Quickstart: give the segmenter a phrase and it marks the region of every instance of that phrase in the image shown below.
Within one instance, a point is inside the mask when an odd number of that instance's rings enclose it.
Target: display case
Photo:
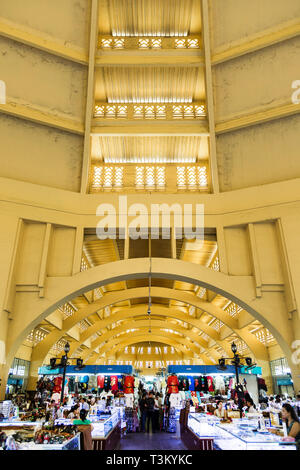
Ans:
[[[29,434],[25,437],[29,442],[17,442],[13,440],[11,442],[11,450],[80,450],[80,432],[60,444],[57,443],[53,444],[35,444],[34,439],[35,433],[42,428],[42,423],[38,422],[28,422],[13,421],[9,422],[4,422],[0,423],[0,432],[4,432],[9,437],[13,437],[16,433],[24,431]]]
[[[214,448],[222,450],[296,450],[296,445],[282,442],[281,437],[267,431],[263,432],[257,431],[257,424],[254,420],[240,419],[235,419],[232,423],[224,424],[217,418],[212,416],[209,417],[203,414],[190,414],[188,418],[188,429],[196,436],[200,439],[211,438],[214,442]]]
[[[20,450],[80,450],[80,433],[77,433],[75,436],[70,439],[65,441],[61,444],[35,444],[34,442],[24,443],[20,444]]]
[[[92,427],[93,425],[92,437],[94,446],[94,450],[114,450],[118,448],[120,442],[121,432],[119,411],[115,409],[115,411],[112,415],[108,417],[104,415],[99,417],[91,417]]]

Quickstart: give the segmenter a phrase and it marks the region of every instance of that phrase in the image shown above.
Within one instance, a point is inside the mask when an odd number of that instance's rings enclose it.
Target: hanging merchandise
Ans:
[[[57,377],[55,377],[54,381],[54,385],[53,392],[56,393],[60,393],[62,389],[62,382],[63,380],[61,376]]]
[[[214,379],[215,390],[221,394],[221,395],[225,395],[226,390],[225,383],[223,376],[222,376],[218,374],[218,375],[215,376]]]
[[[88,390],[89,376],[87,375],[83,376],[80,376],[79,387],[81,393],[85,393]]]
[[[190,390],[189,389],[189,380],[185,377],[180,377],[178,378],[179,382],[179,390],[186,391]]]
[[[137,377],[135,377],[134,382],[134,386],[137,390],[139,388],[140,382],[139,378]]]
[[[74,393],[75,389],[75,378],[76,377],[72,376],[70,377],[69,378],[69,393]]]
[[[69,377],[66,377],[65,380],[64,391],[64,395],[68,395],[69,393]]]
[[[97,378],[97,383],[98,391],[101,393],[103,391],[104,387],[104,379],[105,379],[103,375],[98,375]]]
[[[214,390],[213,378],[211,376],[207,376],[206,379],[207,379],[208,391],[210,392],[214,392],[215,388]]]
[[[178,378],[177,376],[172,374],[172,375],[169,376],[167,380],[168,391],[169,395],[171,393],[178,393],[179,389],[178,390],[179,383]]]
[[[134,421],[134,411],[132,407],[125,407],[125,412],[124,412],[126,424],[126,431],[127,433],[131,433],[133,431]]]
[[[208,385],[207,378],[204,376],[200,376],[199,379],[199,386],[200,390],[198,391],[201,391],[205,393],[209,392],[208,391]]]
[[[120,377],[118,377],[118,389],[119,391],[123,391],[123,379],[120,375]]]
[[[197,396],[197,392],[196,391],[192,391],[191,394],[191,398],[194,406],[196,407],[199,403]]]
[[[107,393],[110,389],[111,380],[110,376],[107,376],[107,374],[104,378],[104,389]]]
[[[167,419],[166,427],[166,431],[170,433],[175,433],[176,431],[176,408],[172,407],[170,407]]]
[[[97,378],[94,374],[90,375],[89,380],[89,389],[94,390],[92,389],[96,390],[97,386]]]
[[[131,392],[131,394],[126,394],[125,397],[125,407],[129,408],[133,408],[134,402],[134,396]]]
[[[172,393],[170,396],[170,407],[180,407],[181,403],[181,397],[180,393]]]
[[[236,385],[236,379],[233,377],[232,376],[229,380],[229,384],[228,387],[230,390],[234,390]]]
[[[124,381],[124,393],[127,394],[133,394],[134,392],[134,377],[132,376],[125,376]]]
[[[189,382],[189,390],[190,390],[194,391],[195,389],[194,377],[192,376],[188,376],[187,378]]]
[[[118,377],[116,376],[111,376],[111,380],[110,383],[112,392],[114,392],[118,391]]]
[[[260,390],[264,390],[266,393],[268,389],[267,390],[267,386],[264,379],[263,378],[259,378],[257,379],[258,381],[258,389]]]

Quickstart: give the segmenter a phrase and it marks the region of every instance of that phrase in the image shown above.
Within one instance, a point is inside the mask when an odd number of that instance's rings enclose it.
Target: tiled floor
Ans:
[[[121,443],[120,450],[184,450],[186,449],[180,438],[176,438],[177,435],[163,432],[158,432],[153,434],[141,433],[132,433],[127,435],[121,439]]]

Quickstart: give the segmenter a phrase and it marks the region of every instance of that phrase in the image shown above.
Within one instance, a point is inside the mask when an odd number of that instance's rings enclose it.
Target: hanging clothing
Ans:
[[[111,380],[110,376],[105,376],[104,379],[104,389],[107,393],[110,389]]]
[[[181,398],[180,393],[172,393],[170,396],[170,407],[179,408],[181,405]]]
[[[178,393],[179,389],[179,384],[178,377],[175,375],[170,375],[167,380],[168,392],[169,394],[174,393]]]
[[[118,390],[118,377],[116,376],[111,376],[111,382],[110,380],[111,389],[113,392]]]
[[[134,377],[132,376],[126,376],[124,380],[124,393],[127,394],[133,394],[134,392]]]
[[[60,393],[62,389],[62,384],[63,380],[62,377],[58,376],[60,377],[56,377],[53,382],[54,382],[54,386],[53,391],[55,393]]]
[[[199,383],[200,391],[204,392],[205,393],[209,392],[208,391],[208,385],[207,378],[204,376],[200,376],[199,379]]]
[[[102,375],[98,375],[97,378],[97,387],[101,390],[105,389],[104,388],[104,376]]]
[[[118,377],[118,390],[121,391],[123,390],[123,377],[119,376],[121,377]]]
[[[220,392],[220,394],[224,395],[225,393],[225,383],[224,378],[220,375],[216,375],[214,379],[215,390]]]
[[[208,391],[210,392],[214,392],[214,387],[213,378],[211,376],[207,376],[206,379],[207,379]]]

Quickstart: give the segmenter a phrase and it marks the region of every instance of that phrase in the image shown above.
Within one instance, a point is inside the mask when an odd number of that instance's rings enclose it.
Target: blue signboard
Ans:
[[[241,373],[245,374],[258,375],[262,375],[262,368],[257,366],[250,369],[246,369],[245,365],[244,367],[243,365],[240,370]]]
[[[83,369],[79,370],[74,366],[67,366],[66,373],[74,375],[79,374],[87,375],[92,374],[94,375],[99,374],[108,375],[129,374],[133,374],[133,367],[130,365],[86,365]],[[46,366],[42,366],[44,367],[39,368],[39,375],[58,375],[64,373],[62,368],[51,369]]]
[[[171,373],[184,375],[184,374],[188,375],[195,374],[203,375],[208,374],[206,375],[215,374],[226,374],[235,375],[235,367],[231,365],[226,366],[226,370],[223,371],[219,369],[214,365],[190,365],[192,366],[184,365],[169,365],[167,369],[167,373]]]
[[[277,385],[280,386],[288,386],[293,385],[293,383],[291,379],[289,378],[285,378],[287,379],[277,379]]]

